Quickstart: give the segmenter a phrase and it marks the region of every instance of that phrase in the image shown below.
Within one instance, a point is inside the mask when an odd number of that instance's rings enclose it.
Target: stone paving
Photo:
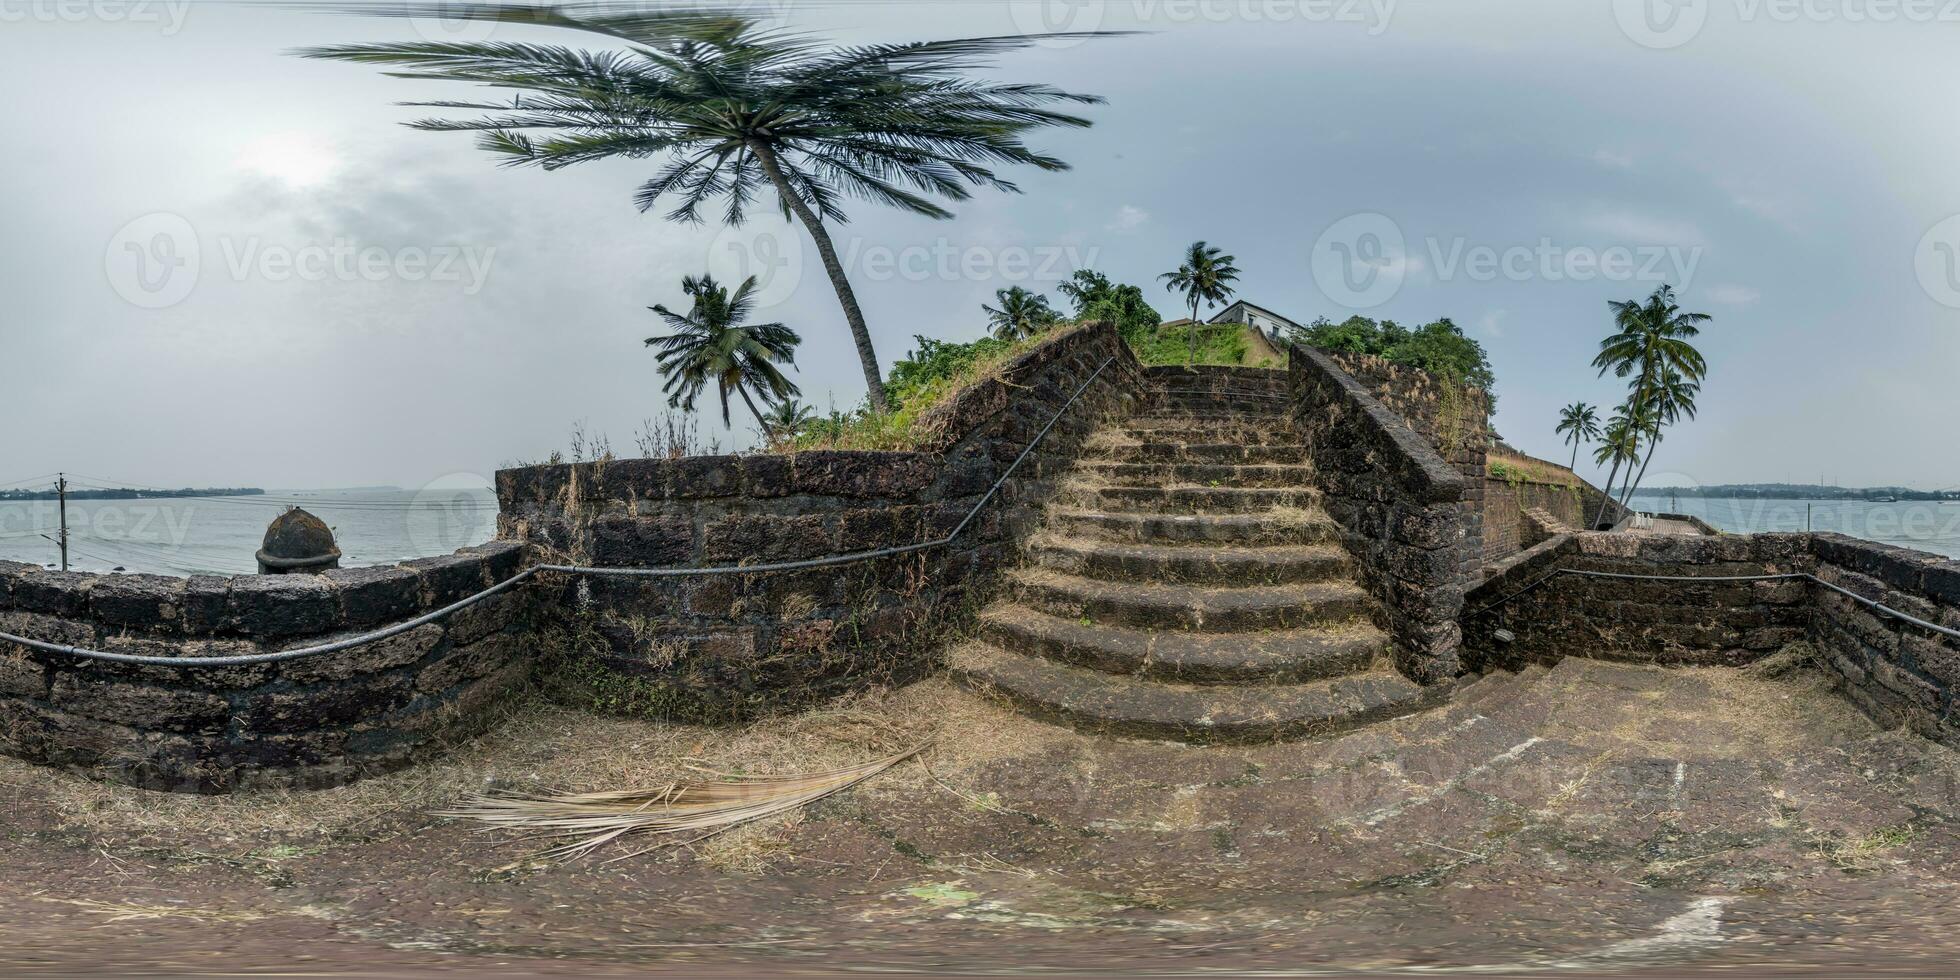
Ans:
[[[293,799],[195,800],[96,786],[13,762],[0,767],[0,851],[12,872],[0,886],[0,967],[10,974],[98,970],[365,973],[885,972],[1052,973],[1391,970],[1566,973],[1813,972],[1818,975],[1947,972],[1960,943],[1957,757],[1910,734],[1878,731],[1807,670],[1660,669],[1575,660],[1472,680],[1442,707],[1324,740],[1223,748],[1092,738],[1028,719],[937,679],[818,715],[731,733],[547,713],[518,719],[444,767]],[[427,811],[473,785],[564,777],[587,789],[673,776],[687,757],[753,771],[858,758],[924,737],[938,740],[927,757],[795,817],[716,841],[601,863],[548,866]]]

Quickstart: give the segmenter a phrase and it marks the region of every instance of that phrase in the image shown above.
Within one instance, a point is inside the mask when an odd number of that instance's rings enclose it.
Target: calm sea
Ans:
[[[1888,503],[1836,500],[1800,500],[1673,497],[1642,494],[1634,497],[1634,508],[1639,511],[1676,513],[1698,517],[1725,531],[1744,533],[1764,531],[1832,531],[1863,538],[1960,558],[1960,502],[1908,501]]]
[[[267,524],[290,506],[304,507],[334,529],[345,567],[387,564],[410,558],[447,554],[461,547],[484,543],[495,536],[497,507],[494,494],[486,488],[420,490],[270,491],[264,496],[117,500],[71,500],[68,504],[71,568],[83,571],[126,571],[175,575],[250,573],[256,571],[255,552],[260,547]],[[47,538],[59,524],[56,501],[0,501],[0,559],[50,565],[58,561],[57,547]]]
[[[494,494],[485,487],[423,490],[273,491],[263,496],[125,500],[70,500],[70,567],[85,571],[122,570],[163,574],[241,574],[256,571],[254,556],[267,524],[287,507],[302,506],[334,528],[346,567],[387,564],[410,558],[438,555],[490,540],[495,534],[497,509]],[[1636,497],[1636,509],[1694,515],[1730,532],[1829,530],[1960,558],[1960,503],[1820,501],[1642,496]],[[59,560],[56,546],[46,538],[58,525],[55,501],[0,501],[0,559],[49,565]]]

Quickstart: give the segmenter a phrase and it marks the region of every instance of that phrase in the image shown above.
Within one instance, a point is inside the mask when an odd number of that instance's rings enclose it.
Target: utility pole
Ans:
[[[66,488],[65,473],[59,473],[57,485],[58,500],[59,534],[58,543],[60,554],[61,570],[66,573],[69,569],[68,546],[69,542],[69,533],[66,518]]]

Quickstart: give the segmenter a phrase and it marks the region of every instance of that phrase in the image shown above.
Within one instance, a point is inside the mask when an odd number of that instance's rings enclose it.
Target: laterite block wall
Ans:
[[[450,619],[354,650],[275,664],[190,669],[84,660],[0,642],[0,752],[152,789],[210,793],[257,786],[320,788],[403,766],[482,726],[505,695],[525,685],[532,663],[526,638],[526,596],[521,589],[499,595]],[[0,631],[48,642],[123,653],[170,657],[236,656],[294,648],[411,619],[517,574],[527,558],[523,544],[499,542],[444,556],[382,567],[336,570],[321,575],[172,577],[67,573],[0,561]]]
[[[1103,417],[1133,410],[1145,393],[1141,368],[1111,325],[1078,327],[1024,354],[991,380],[975,386],[921,423],[936,435],[918,452],[829,451],[526,467],[498,473],[502,537],[523,539],[570,563],[609,567],[682,567],[775,562],[910,544],[947,535],[1100,364],[1110,364],[960,540],[946,549],[843,566],[777,574],[641,578],[597,577],[550,586],[546,647],[558,655],[556,678],[568,698],[600,709],[720,722],[812,702],[865,685],[903,681],[922,672],[1014,555],[1016,541],[1032,528],[1042,502],[1073,461],[1076,449]]]

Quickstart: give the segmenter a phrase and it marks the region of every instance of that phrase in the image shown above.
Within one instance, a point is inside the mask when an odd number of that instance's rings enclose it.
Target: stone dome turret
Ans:
[[[331,529],[317,517],[300,508],[292,508],[273,520],[267,529],[257,557],[262,574],[316,571],[336,567],[341,556]]]

